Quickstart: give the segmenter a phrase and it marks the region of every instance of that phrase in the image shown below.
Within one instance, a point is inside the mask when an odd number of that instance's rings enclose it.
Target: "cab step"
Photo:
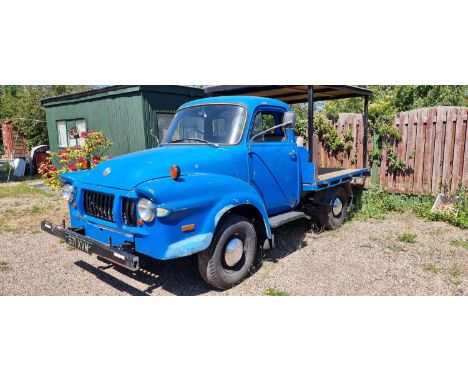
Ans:
[[[304,218],[310,220],[310,216],[306,215],[304,212],[298,211],[290,211],[285,213],[270,217],[269,221],[271,228],[276,228],[290,222],[300,219]]]

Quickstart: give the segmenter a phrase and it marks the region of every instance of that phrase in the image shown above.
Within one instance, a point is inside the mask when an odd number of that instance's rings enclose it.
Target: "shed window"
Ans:
[[[166,136],[171,122],[174,116],[174,114],[166,113],[157,113],[157,122],[159,138],[159,141],[162,142]]]
[[[58,136],[58,146],[61,148],[67,147],[68,146],[67,137],[66,122],[64,121],[59,121],[57,122]]]
[[[86,125],[86,121],[83,119],[78,119],[80,120],[76,120],[76,128],[81,138],[81,133],[86,132],[87,130]],[[84,139],[80,138],[78,140],[78,146],[80,146],[82,147],[84,143]]]
[[[82,146],[84,144],[84,140],[81,138],[75,138],[70,135],[73,129],[81,136],[81,133],[87,131],[87,128],[85,119],[75,119],[77,120],[57,121],[58,137],[58,146],[61,148],[78,146]]]

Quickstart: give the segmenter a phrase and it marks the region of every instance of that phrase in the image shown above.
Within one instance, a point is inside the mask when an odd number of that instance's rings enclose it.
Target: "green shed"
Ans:
[[[46,112],[46,116],[50,149],[55,152],[59,149],[80,144],[76,140],[69,137],[69,131],[74,127],[80,132],[91,130],[101,131],[114,143],[109,150],[108,154],[117,155],[150,148],[157,146],[157,141],[150,133],[152,129],[159,134],[159,142],[163,139],[175,112],[180,105],[188,101],[204,97],[203,89],[192,87],[165,85],[130,85],[126,86],[111,86],[73,94],[45,99],[41,102]]]

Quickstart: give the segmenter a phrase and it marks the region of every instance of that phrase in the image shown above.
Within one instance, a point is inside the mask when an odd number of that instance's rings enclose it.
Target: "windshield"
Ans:
[[[217,104],[209,104],[185,108],[177,112],[171,124],[167,135],[163,143],[165,144],[180,143],[230,145],[236,144],[240,141],[245,123],[247,113],[245,108],[237,105]]]

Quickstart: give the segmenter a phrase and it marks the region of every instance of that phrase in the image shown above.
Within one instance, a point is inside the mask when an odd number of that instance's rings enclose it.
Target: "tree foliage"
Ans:
[[[47,125],[45,121],[45,111],[40,103],[41,99],[88,90],[95,88],[94,86],[82,85],[0,85],[1,92],[0,93],[0,120],[12,120],[14,125],[18,127],[25,136],[30,147],[40,144],[48,144]]]

